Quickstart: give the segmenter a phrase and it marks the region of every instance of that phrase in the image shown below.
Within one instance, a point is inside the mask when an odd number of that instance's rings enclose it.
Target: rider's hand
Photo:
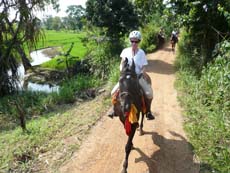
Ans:
[[[143,77],[146,81],[148,78],[148,76],[146,72],[143,73]]]

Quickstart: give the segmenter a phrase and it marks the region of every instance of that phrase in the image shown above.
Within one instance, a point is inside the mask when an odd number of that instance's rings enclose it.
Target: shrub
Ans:
[[[178,43],[178,52],[177,58],[175,63],[175,67],[178,69],[185,70],[189,70],[193,71],[197,74],[199,74],[203,67],[204,63],[204,57],[201,56],[199,52],[201,52],[193,45],[195,44],[191,38],[192,37],[189,33],[185,32],[182,28],[182,30],[180,34],[180,40]]]
[[[197,78],[189,72],[180,72],[180,82],[177,82],[182,86],[183,95],[181,95],[180,99],[185,107],[187,120],[186,125],[186,129],[189,133],[190,140],[195,150],[201,161],[201,171],[205,171],[225,173],[230,170],[230,157],[229,159],[230,152],[229,148],[230,144],[230,119],[229,115],[230,109],[230,55],[229,51],[230,49],[230,43],[226,41],[217,46],[216,50],[214,51],[215,59],[214,61],[209,63],[202,71],[199,79]]]
[[[153,24],[151,23],[147,24],[142,30],[142,37],[143,37],[142,39],[141,46],[147,53],[152,52],[156,49],[156,46],[158,42],[157,38],[157,34],[159,30],[159,28]]]

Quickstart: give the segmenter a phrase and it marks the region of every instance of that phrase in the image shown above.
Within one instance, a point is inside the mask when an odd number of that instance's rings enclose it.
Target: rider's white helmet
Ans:
[[[132,31],[129,35],[129,39],[134,38],[140,40],[141,40],[141,33],[138,31]]]
[[[171,32],[173,33],[171,34],[176,35],[176,32],[174,31]]]

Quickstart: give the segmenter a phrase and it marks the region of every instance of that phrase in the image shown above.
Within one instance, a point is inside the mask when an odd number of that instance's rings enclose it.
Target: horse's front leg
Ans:
[[[141,137],[144,133],[143,130],[143,126],[144,114],[145,113],[141,112],[141,118],[140,129],[139,134]]]
[[[121,173],[127,173],[128,163],[128,161],[129,155],[133,147],[133,145],[132,141],[135,134],[135,133],[137,126],[136,124],[132,124],[131,127],[131,132],[128,138],[127,145],[126,143],[125,150],[125,159],[123,163],[123,169]]]

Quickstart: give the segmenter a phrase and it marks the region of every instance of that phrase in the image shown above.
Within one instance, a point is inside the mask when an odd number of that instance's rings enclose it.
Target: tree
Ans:
[[[228,19],[225,15],[221,13],[221,7],[225,7],[226,11],[230,11],[230,5],[229,0],[221,0],[223,1],[215,0],[205,0],[201,1],[193,0],[190,1],[184,0],[179,1],[175,0],[170,0],[169,2],[171,7],[176,14],[180,16],[181,22],[186,28],[189,33],[192,45],[198,52],[201,56],[202,59],[198,62],[200,67],[201,67],[211,60],[212,60],[212,52],[216,44],[220,42],[224,38],[229,37],[229,32],[230,28]]]
[[[16,1],[12,0],[1,0],[0,5],[0,96],[12,93],[18,88],[17,83],[18,79],[17,68],[21,61],[26,71],[31,65],[26,54],[25,47],[26,45],[30,51],[31,48],[36,46],[36,42],[41,38],[42,34],[40,27],[41,22],[34,13],[37,10],[44,10],[46,4],[53,4],[53,8],[58,8],[57,0],[33,0],[29,1],[25,0]],[[14,16],[10,16],[12,11],[16,12]]]
[[[51,16],[47,16],[44,20],[43,18],[43,23],[44,27],[48,30],[54,30],[58,31],[59,30],[63,27],[62,25],[62,21],[60,17],[56,16],[55,17]]]
[[[45,27],[47,30],[51,30],[52,28],[53,17],[51,16],[47,16],[44,20],[43,18],[43,23]]]
[[[71,27],[69,28],[75,30],[77,29],[81,30],[83,26],[82,19],[84,17],[85,13],[85,9],[80,5],[70,5],[72,6],[68,6],[66,12],[68,15],[68,25]]]
[[[52,25],[52,29],[53,29],[57,31],[59,31],[60,30],[62,26],[62,22],[60,17],[56,16],[53,18]]]
[[[89,25],[89,27],[95,26],[100,28],[100,32],[99,33],[100,35],[98,39],[109,40],[105,42],[107,42],[106,48],[107,55],[109,54],[110,58],[114,57],[118,54],[119,54],[123,46],[123,39],[122,39],[124,35],[129,33],[130,31],[131,30],[138,29],[139,23],[137,13],[135,12],[134,5],[128,0],[88,0],[86,3],[86,18]],[[105,39],[103,38],[106,37]]]
[[[165,5],[164,5],[162,0],[147,0],[149,1],[143,0],[136,0],[134,1],[135,5],[136,9],[137,7],[138,14],[140,18],[141,23],[144,25],[152,20],[153,16],[153,14],[159,14],[156,16],[160,18],[163,14],[164,8],[165,10]],[[155,18],[155,15],[154,16]]]
[[[106,34],[112,41],[119,38],[123,36],[129,31],[132,29],[137,29],[138,25],[139,26],[137,13],[135,13],[134,6],[129,0],[88,0],[86,4],[86,14],[87,20],[91,22],[94,26],[101,27],[105,27],[107,30]]]

